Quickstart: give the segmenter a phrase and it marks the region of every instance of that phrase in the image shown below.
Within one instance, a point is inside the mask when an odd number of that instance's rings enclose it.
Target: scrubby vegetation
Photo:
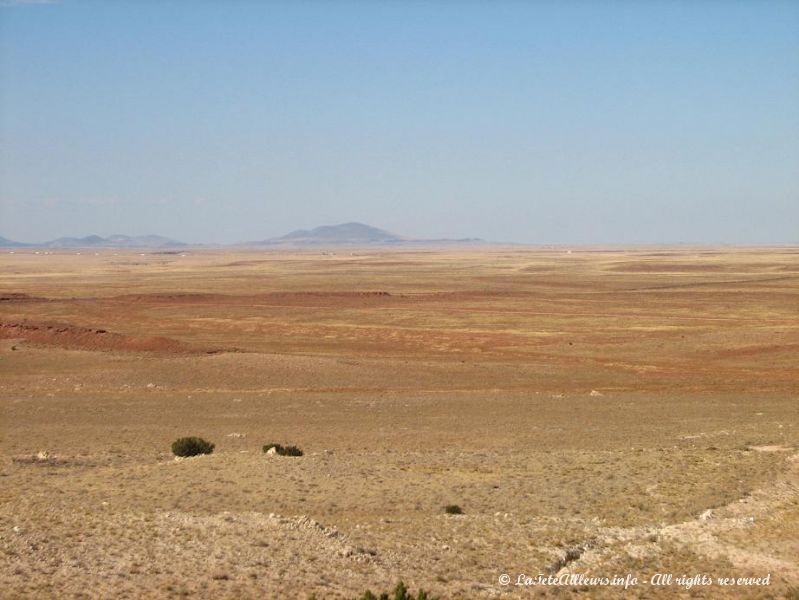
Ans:
[[[444,509],[447,514],[458,515],[463,514],[463,512],[462,508],[458,505],[453,504],[451,505],[447,505]]]
[[[295,446],[284,446],[280,444],[273,443],[263,445],[263,452],[265,453],[274,448],[276,453],[281,456],[303,456],[303,451],[299,447]]]
[[[171,448],[174,455],[181,457],[186,457],[195,456],[203,454],[211,454],[216,444],[214,444],[203,439],[203,438],[191,436],[177,439],[173,442]]]
[[[416,595],[409,593],[404,583],[400,581],[392,592],[384,592],[378,595],[368,590],[354,600],[439,600],[439,598],[430,596],[423,590],[419,590]],[[313,595],[307,600],[322,600]]]

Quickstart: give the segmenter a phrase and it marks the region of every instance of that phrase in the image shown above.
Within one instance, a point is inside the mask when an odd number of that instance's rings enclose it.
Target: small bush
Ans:
[[[463,514],[463,510],[462,509],[459,505],[453,505],[447,505],[444,509],[447,514],[458,515]]]
[[[400,581],[395,588],[392,593],[386,592],[376,595],[368,590],[361,595],[357,600],[440,600],[436,597],[431,597],[423,590],[419,590],[417,595],[410,594],[407,589],[404,583]],[[317,600],[314,595],[312,600]]]
[[[187,457],[205,454],[212,454],[215,445],[207,441],[202,438],[193,436],[180,438],[174,441],[171,447],[173,454],[182,457]]]
[[[271,443],[263,446],[263,451],[264,453],[268,452],[271,448],[275,448],[276,453],[281,456],[303,456],[303,451],[296,446],[282,446],[281,444]]]
[[[431,597],[425,590],[420,590],[417,595],[409,594],[406,587],[401,580],[397,585],[392,593],[386,592],[376,595],[368,590],[355,600],[441,600],[437,597]],[[309,596],[308,600],[319,600],[315,594]]]

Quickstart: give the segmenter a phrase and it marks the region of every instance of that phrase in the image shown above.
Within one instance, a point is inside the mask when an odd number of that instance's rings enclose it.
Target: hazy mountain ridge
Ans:
[[[253,242],[256,245],[353,245],[366,244],[383,245],[442,244],[485,243],[480,238],[443,239],[419,239],[402,236],[371,226],[355,222],[342,223],[344,224],[319,226],[311,230],[297,230],[280,237]]]
[[[27,247],[31,245],[25,243],[12,240],[0,236],[0,247]]]
[[[211,244],[215,246],[307,246],[347,245],[351,246],[366,245],[419,245],[482,244],[487,242],[478,238],[444,239],[429,239],[405,237],[371,226],[355,222],[349,222],[336,225],[323,225],[310,230],[296,230],[280,237],[244,243],[224,244]],[[63,237],[40,243],[27,243],[0,237],[0,247],[7,248],[166,248],[194,246],[204,246],[209,244],[188,244],[158,235],[131,236],[117,234],[106,237],[92,235],[81,237]]]
[[[91,235],[80,238],[72,237],[63,237],[40,243],[30,243],[20,242],[0,237],[0,247],[29,247],[62,248],[114,247],[151,248],[181,247],[188,244],[157,235],[131,236],[116,234],[104,238],[97,235]]]
[[[320,226],[310,230],[298,230],[272,240],[264,240],[268,242],[319,243],[390,243],[404,241],[405,238],[378,228],[354,222],[344,224]]]

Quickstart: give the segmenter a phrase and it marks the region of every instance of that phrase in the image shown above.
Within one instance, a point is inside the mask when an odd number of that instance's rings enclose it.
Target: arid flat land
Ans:
[[[799,598],[799,248],[485,249],[463,250],[222,251],[3,251],[0,255],[0,598],[179,598],[240,599],[347,598],[388,589],[399,580],[447,599],[551,596],[593,598]],[[568,573],[605,577],[633,575],[640,583],[628,588],[592,585],[516,587],[519,575]],[[169,444],[185,435],[199,435],[217,444],[209,456],[174,461]],[[265,456],[260,447],[267,442],[297,444],[306,454],[298,458]],[[768,577],[769,585],[719,585],[716,577]],[[712,585],[679,585],[677,578],[705,574]],[[671,585],[644,583],[658,573],[674,575]],[[447,504],[461,505],[464,515],[445,515]]]

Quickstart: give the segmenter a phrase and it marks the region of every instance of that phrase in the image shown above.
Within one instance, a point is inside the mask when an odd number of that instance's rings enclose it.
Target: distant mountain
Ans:
[[[311,230],[298,230],[271,241],[280,241],[294,243],[394,243],[404,240],[401,237],[380,229],[359,223],[352,222],[336,225],[317,227]]]
[[[400,236],[381,229],[360,223],[351,222],[337,225],[320,226],[310,230],[298,230],[277,238],[273,238],[253,243],[259,245],[362,245],[366,244],[383,245],[390,245],[461,244],[482,243],[482,240],[475,238],[467,238],[455,240],[445,239],[416,239]]]
[[[157,248],[185,246],[186,244],[161,236],[156,235],[134,236],[129,236],[117,234],[104,238],[96,235],[92,235],[81,238],[64,237],[41,244],[47,247],[113,247],[122,248],[126,247],[135,248]]]
[[[341,224],[322,226],[309,230],[297,230],[283,236],[244,244],[230,244],[234,246],[363,246],[368,245],[439,246],[486,244],[483,240],[476,238],[446,239],[424,239],[405,237],[374,227],[360,223],[350,222]],[[106,237],[91,235],[84,237],[64,237],[40,243],[24,243],[0,237],[0,248],[134,248],[163,249],[187,247],[188,244],[157,235],[131,236],[117,234]]]
[[[42,244],[41,245],[45,247],[87,247],[103,245],[106,240],[98,235],[91,235],[83,238],[64,237],[49,241]]]
[[[59,248],[82,248],[97,247],[120,248],[162,248],[186,246],[186,244],[158,235],[133,236],[119,235],[113,235],[106,238],[95,235],[91,235],[82,238],[64,237],[41,243],[25,243],[17,242],[0,237],[0,247],[36,247]]]
[[[30,245],[28,244],[11,240],[0,236],[0,247],[26,247]]]
[[[133,237],[118,234],[107,237],[106,241],[111,245],[119,247],[153,247],[157,248],[186,246],[186,243],[170,239],[163,236],[153,234]]]

